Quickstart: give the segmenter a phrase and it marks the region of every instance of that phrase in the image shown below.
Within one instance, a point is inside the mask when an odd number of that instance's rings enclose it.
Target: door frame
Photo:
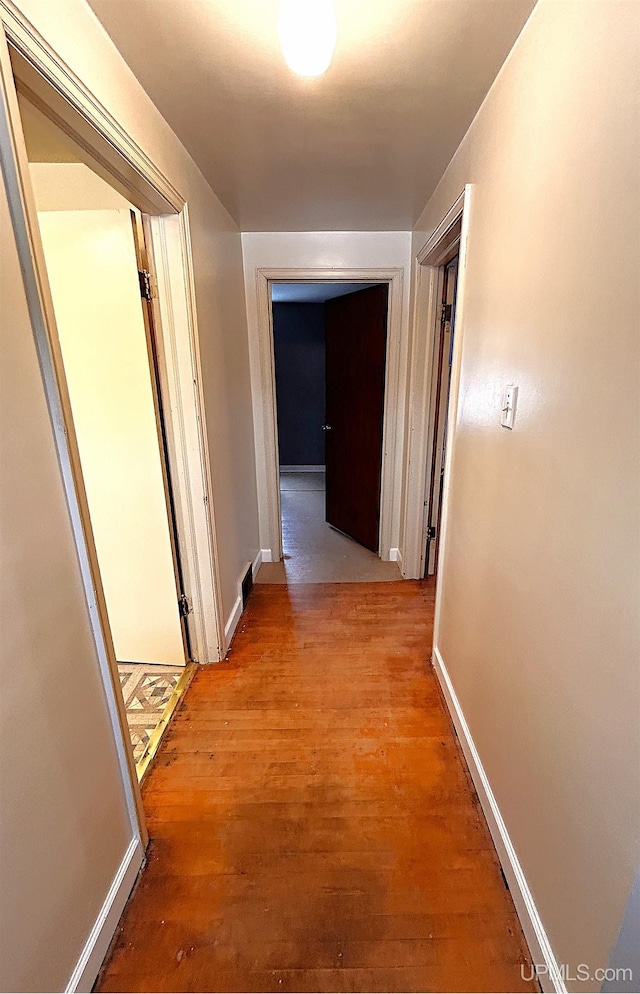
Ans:
[[[403,557],[403,577],[408,578],[423,578],[425,570],[426,532],[428,516],[429,469],[434,443],[434,403],[435,399],[434,366],[440,330],[440,309],[445,265],[456,250],[459,258],[454,338],[446,432],[449,440],[441,498],[442,506],[438,562],[442,562],[446,541],[448,493],[453,459],[453,441],[458,409],[459,380],[463,330],[467,253],[473,185],[467,184],[426,241],[415,254],[413,264],[412,336],[409,363],[409,395],[407,429],[407,451],[404,480],[404,500],[401,545]],[[439,614],[439,581],[436,587],[436,622]]]
[[[448,322],[442,314],[439,320],[439,329],[434,348],[432,368],[431,408],[429,414],[430,437],[429,452],[429,465],[427,469],[427,484],[424,503],[423,544],[425,550],[421,565],[423,577],[435,574],[437,567],[437,558],[441,535],[441,517],[439,511],[442,506],[442,484],[447,441],[447,422],[452,354],[452,337],[455,342],[455,296],[457,283],[459,236],[454,238],[452,244],[439,268],[441,275],[440,306],[445,307],[445,292],[447,285],[447,270],[456,260],[456,274],[454,278],[454,299],[451,305],[452,315]],[[449,359],[441,351],[449,334]],[[434,525],[434,516],[437,522],[435,536],[430,537],[430,530]]]
[[[256,454],[259,514],[261,525],[261,557],[263,562],[278,562],[282,557],[282,530],[279,476],[275,366],[271,286],[280,283],[386,283],[389,287],[386,357],[380,513],[379,557],[387,561],[397,559],[398,549],[391,549],[391,534],[394,502],[400,481],[396,468],[396,458],[402,439],[398,437],[396,412],[401,401],[399,376],[402,330],[403,272],[402,268],[276,268],[256,268],[255,281],[257,304],[257,330],[259,361],[259,385],[254,394],[254,411],[256,426]]]
[[[152,278],[141,278],[141,274],[150,274],[151,242],[142,222],[142,216],[131,208],[130,213],[136,261],[141,288],[148,286],[148,296],[141,293],[141,307],[145,332],[156,430],[159,445],[161,472],[165,505],[169,526],[169,537],[176,595],[178,599],[180,631],[186,666],[194,660],[191,629],[192,613],[185,613],[182,601],[186,593],[185,572],[182,565],[182,544],[177,519],[175,488],[172,478],[172,451],[169,445],[165,392],[160,367],[160,323],[153,305]]]
[[[152,301],[157,320],[159,362],[172,462],[178,525],[184,555],[185,582],[194,617],[194,654],[201,663],[223,658],[223,615],[214,517],[200,366],[188,206],[186,200],[12,3],[0,1],[0,156],[29,309],[83,584],[133,835],[144,848],[148,839],[96,551],[39,228],[16,90],[16,84],[89,154],[97,172],[141,211],[149,239],[150,264],[158,283],[157,300]]]

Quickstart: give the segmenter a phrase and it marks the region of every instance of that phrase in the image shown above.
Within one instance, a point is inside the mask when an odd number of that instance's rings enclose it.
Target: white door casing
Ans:
[[[440,328],[440,307],[443,281],[442,266],[454,245],[459,243],[458,298],[447,424],[447,437],[452,439],[457,409],[458,371],[462,331],[464,278],[472,187],[469,183],[413,260],[412,313],[412,327],[409,362],[405,463],[403,481],[403,508],[401,536],[403,575],[406,579],[424,576],[425,561],[429,472],[434,436],[434,405],[436,346]],[[441,539],[439,557],[442,556],[446,525],[446,493],[450,471],[445,467],[442,495],[443,507],[440,526]]]
[[[402,441],[397,430],[397,412],[404,399],[400,379],[403,291],[403,270],[399,268],[346,269],[333,267],[329,268],[258,268],[255,273],[255,287],[257,307],[257,362],[259,370],[254,387],[254,404],[256,431],[256,454],[259,510],[261,527],[263,561],[278,561],[282,556],[282,535],[279,481],[279,468],[271,289],[272,283],[389,283],[389,300],[385,392],[385,402],[380,512],[380,557],[384,560],[396,559],[397,551],[391,549],[391,529],[394,501],[398,500],[401,481],[398,466]]]

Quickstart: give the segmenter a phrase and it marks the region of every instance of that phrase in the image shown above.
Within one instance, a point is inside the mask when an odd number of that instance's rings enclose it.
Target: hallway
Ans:
[[[102,991],[514,991],[538,989],[521,979],[521,966],[529,962],[518,921],[486,826],[428,660],[432,634],[434,585],[430,582],[410,581],[404,583],[259,585],[254,590],[227,662],[199,669],[170,726],[142,789],[150,841],[147,865],[117,931],[111,956],[95,989]]]

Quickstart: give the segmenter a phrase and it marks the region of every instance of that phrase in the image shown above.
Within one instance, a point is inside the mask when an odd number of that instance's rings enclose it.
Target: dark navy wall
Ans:
[[[323,303],[273,303],[273,316],[276,392],[278,424],[279,456],[281,465],[324,465],[324,433],[321,428],[325,415],[325,331]]]

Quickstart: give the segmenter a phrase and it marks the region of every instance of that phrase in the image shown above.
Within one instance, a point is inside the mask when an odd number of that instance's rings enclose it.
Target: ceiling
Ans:
[[[360,284],[351,283],[347,284],[315,283],[308,284],[272,284],[271,291],[273,303],[323,303],[330,299],[361,290],[374,285],[366,283]]]
[[[284,63],[277,35],[278,0],[88,0],[133,71],[239,225],[244,231],[359,230],[408,230],[413,226],[474,116],[533,7],[535,0],[335,0],[338,40],[333,62],[326,74],[313,80],[296,77]]]

